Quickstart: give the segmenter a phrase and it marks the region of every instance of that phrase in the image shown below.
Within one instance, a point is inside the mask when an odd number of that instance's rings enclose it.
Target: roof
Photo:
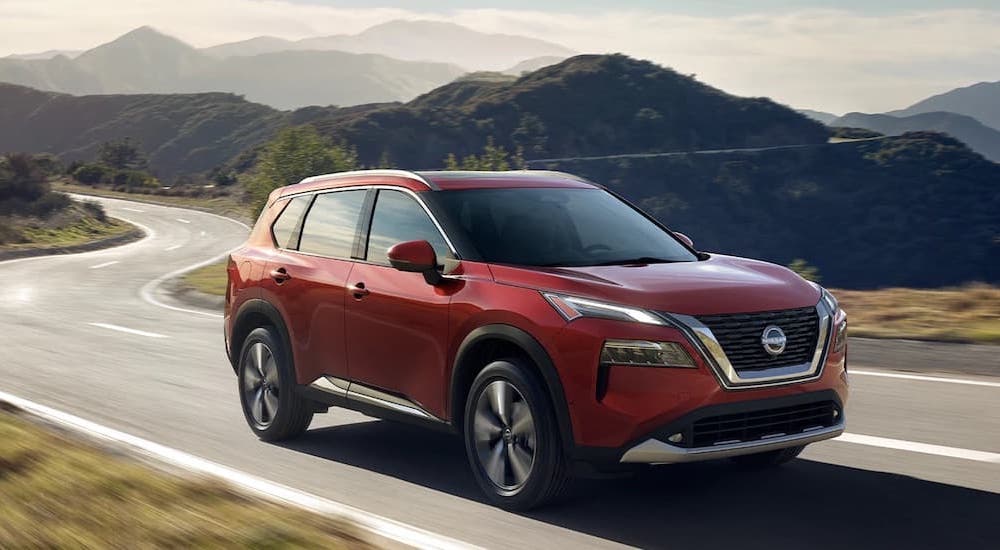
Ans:
[[[314,176],[304,179],[300,183],[286,186],[279,195],[284,196],[323,189],[364,185],[395,185],[405,187],[415,192],[483,188],[536,188],[547,187],[592,188],[598,186],[577,176],[559,172],[536,170],[510,171],[425,171],[415,172],[399,170],[363,170]]]

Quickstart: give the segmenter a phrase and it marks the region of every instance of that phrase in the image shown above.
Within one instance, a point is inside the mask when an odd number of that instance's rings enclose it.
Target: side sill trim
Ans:
[[[657,464],[678,463],[702,461],[763,452],[797,446],[834,438],[842,434],[845,428],[845,424],[842,419],[837,425],[797,434],[756,441],[689,449],[675,446],[653,438],[648,439],[626,451],[619,461],[623,463],[636,463]]]
[[[322,376],[312,383],[310,387],[319,391],[356,402],[361,402],[385,409],[427,420],[441,422],[441,420],[426,411],[412,401],[348,380],[330,376]]]

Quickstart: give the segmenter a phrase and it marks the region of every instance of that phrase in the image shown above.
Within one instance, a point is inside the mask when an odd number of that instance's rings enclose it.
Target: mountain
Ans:
[[[864,128],[888,135],[898,135],[907,132],[925,130],[946,133],[962,141],[972,149],[995,162],[1000,162],[1000,131],[987,126],[972,117],[949,112],[931,112],[907,116],[896,116],[875,114],[851,113],[837,119],[830,125],[857,128]]]
[[[768,99],[735,97],[672,70],[621,55],[582,55],[528,74],[512,82],[481,80],[452,82],[403,105],[391,105],[347,116],[336,112],[319,115],[312,123],[332,138],[354,144],[363,163],[374,164],[385,154],[398,165],[416,167],[438,167],[447,154],[465,155],[478,152],[489,139],[511,151],[521,146],[528,159],[783,145],[827,142],[828,128]]]
[[[276,37],[268,36],[261,36],[250,39],[236,42],[222,44],[215,46],[201,49],[202,52],[214,58],[224,58],[238,56],[250,56],[268,53],[301,49],[297,47],[295,42]]]
[[[525,73],[533,72],[547,66],[558,64],[567,58],[564,56],[541,56],[522,61],[511,67],[501,72],[515,76],[521,76]]]
[[[797,112],[817,121],[824,123],[822,124],[831,125],[839,117],[834,114],[826,112],[807,109],[798,109]]]
[[[263,37],[206,48],[203,52],[214,57],[241,56],[289,50],[333,50],[356,53],[375,53],[402,60],[446,62],[473,70],[501,71],[526,59],[552,55],[561,60],[573,54],[572,50],[547,41],[516,35],[482,33],[453,23],[430,21],[411,21],[397,20],[377,25],[357,34],[307,38],[294,42],[272,37]]]
[[[70,58],[76,57],[78,55],[83,52],[77,50],[46,50],[48,51],[23,54],[12,54],[6,57],[8,59],[34,60],[43,59],[51,59],[61,55]]]
[[[63,56],[47,59],[0,59],[0,81],[22,85],[42,90],[78,94],[185,93],[220,91],[245,95],[248,99],[285,109],[314,105],[348,105],[374,102],[407,100],[453,80],[466,72],[459,67],[442,63],[407,61],[369,54],[356,54],[333,51],[287,51],[248,56],[237,56],[218,59],[149,27],[142,27],[126,34],[111,42],[87,51],[73,59]]]
[[[995,129],[1000,130],[1000,81],[996,82],[983,82],[966,87],[958,88],[942,94],[936,95],[921,101],[905,109],[889,112],[888,114],[896,116],[907,116],[922,113],[943,111],[957,113],[972,117]]]
[[[149,157],[151,170],[167,181],[179,174],[206,171],[267,140],[287,122],[287,115],[263,105],[251,103],[232,94],[214,93],[183,95],[97,95],[80,97],[43,91],[0,83],[0,151],[48,152],[57,154],[65,161],[94,159],[100,143],[126,137],[137,139]]]

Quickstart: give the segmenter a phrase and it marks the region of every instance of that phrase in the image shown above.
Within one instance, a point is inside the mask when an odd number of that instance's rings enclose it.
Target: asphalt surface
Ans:
[[[888,547],[996,547],[1000,538],[1000,464],[993,453],[977,460],[951,456],[966,450],[1000,453],[1000,378],[952,376],[984,385],[854,374],[852,398],[847,411],[849,433],[955,448],[960,451],[915,452],[838,440],[814,444],[799,459],[779,470],[744,472],[724,462],[662,467],[629,479],[578,481],[564,503],[527,515],[510,514],[483,503],[468,468],[458,439],[341,410],[317,416],[311,431],[293,443],[275,446],[257,441],[246,426],[239,407],[235,378],[224,355],[220,317],[155,306],[185,307],[150,285],[168,274],[219,255],[243,241],[247,229],[231,221],[199,212],[102,199],[110,214],[145,225],[154,235],[124,247],[84,254],[0,263],[0,386],[2,390],[234,468],[466,542],[487,547],[582,548],[627,545],[646,547]],[[853,364],[852,368],[875,370],[880,364]]]

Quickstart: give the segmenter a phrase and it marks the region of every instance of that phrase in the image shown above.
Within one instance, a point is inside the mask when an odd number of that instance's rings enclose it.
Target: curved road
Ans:
[[[751,473],[738,471],[725,462],[662,467],[633,479],[578,481],[566,503],[525,516],[503,512],[482,502],[467,467],[461,444],[454,438],[335,409],[317,417],[312,430],[294,444],[270,445],[257,441],[244,423],[237,398],[236,383],[223,351],[220,316],[187,311],[154,288],[168,274],[218,256],[243,241],[247,229],[231,221],[199,212],[101,198],[111,215],[144,225],[151,235],[125,247],[90,253],[0,263],[1,390],[283,484],[476,545],[491,547],[715,547],[725,545],[748,547],[988,547],[1000,541],[1000,378],[953,377],[942,379],[902,378],[875,365],[854,365],[852,400],[848,408],[849,437],[812,446],[800,459],[780,470]]]

